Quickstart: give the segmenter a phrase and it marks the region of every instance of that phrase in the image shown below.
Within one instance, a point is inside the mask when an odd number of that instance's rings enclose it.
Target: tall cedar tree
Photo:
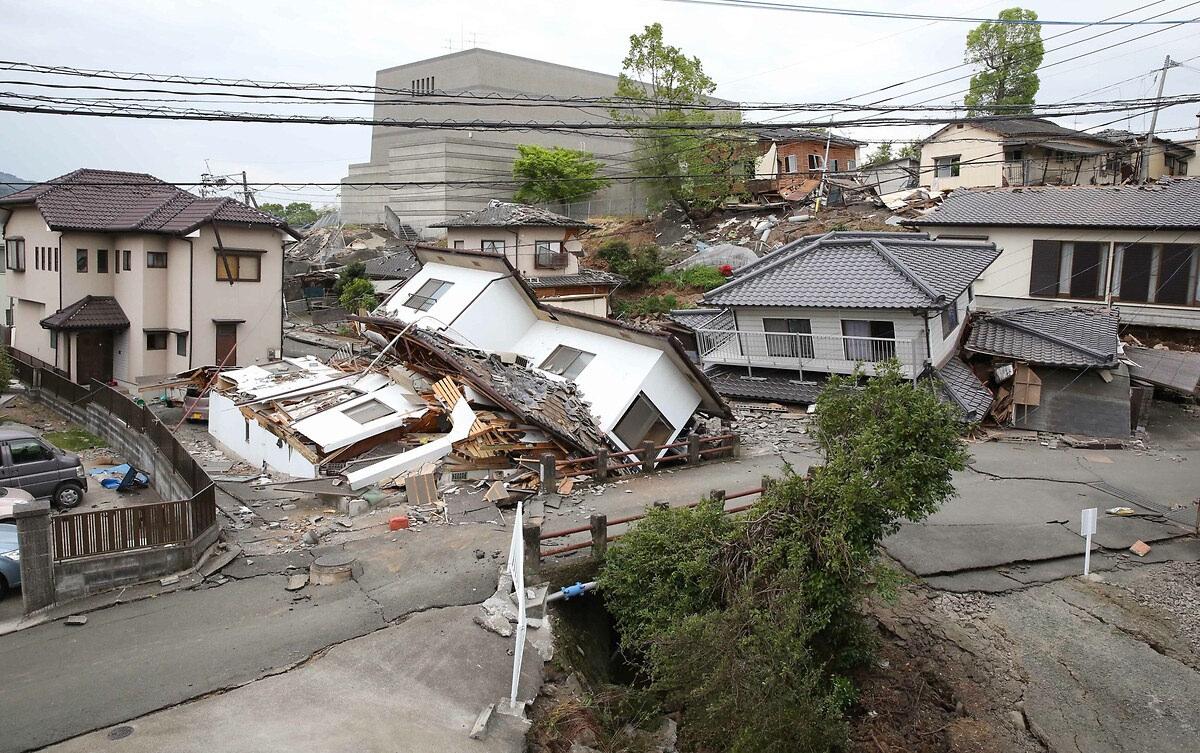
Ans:
[[[1044,58],[1044,47],[1041,37],[1041,25],[1034,23],[1008,24],[985,22],[968,33],[964,61],[983,68],[971,77],[969,94],[963,99],[970,115],[1030,113],[1041,82],[1036,72]],[[1036,21],[1038,17],[1035,11],[1015,7],[1000,11],[998,19],[1011,21]]]

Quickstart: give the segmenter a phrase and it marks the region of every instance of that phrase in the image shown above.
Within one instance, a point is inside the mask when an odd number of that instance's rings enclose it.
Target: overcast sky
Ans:
[[[701,58],[707,72],[718,82],[717,96],[737,101],[835,101],[961,63],[968,24],[850,18],[639,0],[588,2],[438,0],[337,2],[191,0],[84,3],[73,0],[6,1],[0,4],[4,19],[3,59],[74,67],[295,81],[372,84],[375,70],[475,46],[616,74],[631,35],[656,20],[663,24],[668,41]],[[347,163],[368,160],[369,127],[140,121],[0,112],[0,170],[29,179],[47,179],[82,166],[148,172],[169,181],[195,182],[208,165],[216,173],[248,171],[252,181],[336,181],[344,176]],[[1104,51],[1044,71],[1039,102],[1057,102],[1137,75],[1136,80],[1082,97],[1081,101],[1152,96],[1156,82],[1152,72],[1168,53],[1190,65],[1169,71],[1166,94],[1200,92],[1200,29],[1193,25],[1173,28],[1127,44],[1121,42],[1164,27],[1147,26],[1121,30],[1046,56],[1045,64],[1091,50]],[[911,12],[990,16],[1013,3],[853,0],[848,7]],[[1096,20],[1138,7],[1145,2],[1095,0],[1087,3],[1061,1],[1029,3],[1043,18]],[[1196,104],[1163,111],[1158,129],[1196,128]],[[333,194],[310,188],[288,193],[277,188],[261,194],[261,200],[330,201]],[[848,135],[869,139],[918,137],[933,129],[876,129],[851,130]],[[939,96],[961,102],[963,81],[902,98],[907,103]],[[1128,16],[1141,19],[1188,4],[1183,0],[1171,0]],[[1107,30],[1093,27],[1045,43],[1048,49]],[[1059,120],[1081,129],[1114,118],[1111,114]],[[1200,3],[1194,3],[1164,18],[1200,17]],[[912,85],[912,89],[967,73],[962,69]],[[370,115],[370,108],[339,107],[338,114]],[[5,81],[33,79],[32,75],[4,72]],[[1134,118],[1127,127],[1144,131],[1146,118]],[[1044,38],[1071,27],[1045,27]],[[1192,133],[1165,133],[1178,139]]]

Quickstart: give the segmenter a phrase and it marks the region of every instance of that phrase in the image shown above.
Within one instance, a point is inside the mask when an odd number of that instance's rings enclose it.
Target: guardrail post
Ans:
[[[605,557],[607,546],[607,516],[602,514],[592,514],[590,518],[592,545],[592,555],[594,559],[598,561]]]
[[[740,436],[736,433],[731,435],[729,442],[729,455],[731,458],[735,458],[739,456],[740,444]]]
[[[541,566],[541,525],[536,523],[526,523],[523,527],[522,533],[524,544],[524,572],[526,577],[539,575]]]
[[[687,463],[691,465],[699,463],[701,459],[700,451],[701,447],[700,436],[696,434],[690,434],[687,439]]]
[[[594,470],[593,475],[596,480],[602,482],[608,479],[608,459],[609,455],[607,447],[600,447],[595,452]]]
[[[655,466],[655,460],[660,448],[651,440],[644,440],[641,445],[642,472],[649,472],[653,470]]]
[[[722,489],[714,489],[709,491],[708,498],[715,501],[719,501],[723,503],[726,497],[726,490]]]
[[[22,599],[25,615],[56,603],[55,593],[52,530],[49,500],[38,500],[33,502],[17,503],[13,508],[13,515],[16,521],[20,559]]]
[[[556,458],[551,454],[548,453],[541,456],[540,467],[540,477],[539,494],[545,494],[554,493],[557,491],[556,468]]]

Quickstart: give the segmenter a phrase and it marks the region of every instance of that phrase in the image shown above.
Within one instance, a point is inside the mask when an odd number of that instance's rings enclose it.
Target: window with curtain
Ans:
[[[767,355],[772,357],[789,358],[814,358],[814,351],[810,319],[774,318],[763,318],[763,327],[765,336]]]

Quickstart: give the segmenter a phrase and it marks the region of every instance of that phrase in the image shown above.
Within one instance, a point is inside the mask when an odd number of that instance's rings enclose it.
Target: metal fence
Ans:
[[[149,407],[135,402],[126,394],[98,381],[86,386],[74,383],[62,372],[46,362],[9,347],[15,375],[34,389],[47,391],[64,403],[81,409],[91,403],[122,423],[130,430],[146,437],[156,453],[183,481],[191,495],[185,499],[117,509],[62,514],[53,519],[56,559],[68,559],[186,543],[195,540],[217,524],[215,487],[210,477],[181,444],[168,426],[162,423]]]

